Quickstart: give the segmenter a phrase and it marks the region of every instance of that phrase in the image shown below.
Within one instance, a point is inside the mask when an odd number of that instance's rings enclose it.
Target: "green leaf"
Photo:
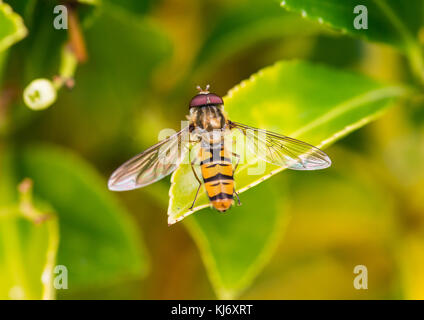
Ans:
[[[118,1],[112,0],[102,0],[102,5],[104,5],[105,9],[111,11],[122,10],[122,14],[145,14],[150,10],[152,6],[157,5],[158,1],[146,0],[142,1],[136,0],[122,0]]]
[[[412,42],[416,42],[419,30],[421,28],[424,17],[424,2],[420,0],[411,0],[406,4],[396,0],[366,0],[359,2],[355,0],[346,0],[342,1],[334,0],[283,0],[280,5],[290,11],[301,13],[305,17],[324,23],[348,33],[366,38],[370,40],[387,43],[402,48],[406,48]],[[359,5],[363,5],[367,7],[368,15],[368,29],[356,29],[353,24],[354,20],[358,15],[354,13],[354,8]]]
[[[77,1],[83,4],[94,5],[99,5],[100,0],[79,0]]]
[[[10,62],[12,67],[17,60],[22,69],[17,78],[21,81],[23,87],[36,78],[50,78],[58,72],[59,64],[61,56],[61,49],[67,39],[67,30],[55,30],[53,26],[53,19],[57,15],[53,14],[54,8],[58,3],[51,1],[29,1],[16,3],[16,8],[24,17],[30,32],[28,36],[22,44],[14,49]],[[11,69],[10,73],[14,74],[16,69]]]
[[[273,39],[278,41],[283,37],[291,35],[295,35],[300,32],[304,35],[308,35],[317,32],[317,28],[312,24],[299,23],[298,17],[278,9],[278,4],[266,1],[248,1],[234,7],[217,17],[198,54],[194,63],[194,67],[200,69],[199,73],[206,68],[211,69],[215,68],[217,63],[223,60],[229,56],[261,41]]]
[[[280,5],[288,10],[300,13],[305,17],[318,21],[320,23],[325,23],[343,32],[362,37],[371,41],[381,42],[392,45],[406,52],[410,62],[412,70],[418,79],[424,83],[424,58],[420,44],[418,40],[418,34],[422,26],[424,19],[424,2],[421,0],[410,0],[406,6],[402,1],[394,0],[366,0],[359,2],[355,0],[283,0]],[[368,29],[356,29],[354,26],[354,20],[360,13],[354,13],[354,8],[359,5],[364,5],[367,7],[368,19]]]
[[[47,211],[36,213],[45,215],[48,219],[39,222],[24,215],[23,210],[33,210],[31,202],[25,202],[26,206],[22,208],[23,202],[18,204],[17,191],[17,181],[14,175],[14,159],[11,154],[2,147],[2,151],[0,155],[0,280],[0,299],[53,299],[55,295],[53,286],[54,270],[58,245],[58,229],[57,220],[48,204],[43,203],[42,207]]]
[[[297,61],[278,63],[262,70],[231,90],[228,95],[224,97],[225,107],[230,119],[255,127],[262,128],[296,138],[321,147],[327,146],[356,129],[361,127],[377,117],[387,108],[390,98],[398,97],[404,94],[406,89],[396,86],[383,85],[365,77],[354,74],[339,71],[323,66]],[[168,211],[169,223],[175,222],[186,214],[193,213],[188,211],[197,189],[198,184],[193,175],[189,164],[185,164],[175,171],[171,180],[170,199]],[[237,191],[242,192],[268,178],[273,174],[280,172],[283,168],[268,164],[265,173],[260,175],[247,175],[248,169],[257,166],[256,162],[240,164],[235,176],[237,183]],[[194,211],[209,205],[206,194],[202,193],[198,198]]]
[[[52,286],[54,265],[55,258],[57,247],[57,237],[55,231],[57,231],[57,220],[50,220],[38,225],[30,221],[3,209],[1,215],[8,215],[0,218],[0,295],[1,299],[50,299],[54,297]],[[52,249],[49,248],[53,245]]]
[[[396,86],[387,86],[359,75],[334,70],[327,67],[298,61],[278,63],[262,70],[231,90],[224,99],[226,112],[232,120],[291,136],[321,147],[325,147],[383,114],[391,99],[405,94],[406,89]],[[249,238],[254,229],[259,226],[270,234],[275,233],[275,224],[280,214],[273,204],[273,197],[267,195],[271,190],[263,192],[253,190],[250,196],[241,196],[242,202],[247,202],[240,208],[233,208],[227,215],[232,217],[215,222],[222,216],[208,210],[191,218],[190,229],[200,248],[211,279],[220,296],[227,297],[241,291],[260,269],[263,254],[271,244],[269,239]],[[189,164],[182,164],[174,173],[171,179],[170,198],[168,210],[168,222],[172,224],[196,211],[209,206],[209,202],[202,186],[193,212],[188,210],[195,196],[198,184],[194,177]],[[259,161],[249,161],[240,165],[235,174],[236,190],[241,193],[285,169]],[[236,274],[226,267],[234,263],[226,252],[229,247],[232,253],[247,254],[249,258],[241,259],[237,254],[233,255],[244,262]],[[259,165],[265,165],[266,171],[260,175],[249,175],[248,170]],[[216,234],[224,237],[228,247],[216,244]],[[238,233],[228,232],[222,236],[220,229],[237,230],[241,225],[245,227]],[[259,208],[260,214],[255,214],[248,205],[251,200],[251,207]],[[265,211],[273,217],[263,218]],[[249,224],[245,224],[244,218],[249,219]],[[239,239],[251,239],[247,242]],[[256,248],[251,252],[247,248]],[[251,268],[256,271],[246,271]],[[238,215],[239,210],[244,213]],[[252,267],[256,263],[259,267]]]
[[[28,177],[34,181],[34,192],[36,196],[49,202],[57,214],[59,219],[61,240],[58,257],[58,264],[64,265],[68,268],[69,282],[69,289],[77,289],[90,286],[104,286],[124,279],[144,276],[148,267],[146,254],[134,227],[134,223],[129,217],[127,212],[114,201],[113,196],[106,188],[106,183],[86,164],[70,152],[50,147],[39,147],[28,148],[19,154],[19,176]]]
[[[15,43],[19,41],[27,35],[27,30],[25,26],[21,17],[17,14],[13,12],[11,7],[7,4],[0,2],[0,52],[6,49]]]
[[[192,219],[188,219],[186,225],[200,250],[202,257],[215,290],[219,298],[228,299],[235,298],[247,287],[248,287],[256,276],[268,262],[279,242],[280,237],[288,220],[285,195],[285,183],[278,179],[277,183],[267,182],[248,192],[242,198],[242,206],[238,206],[223,214],[204,210]],[[266,199],[266,201],[258,201],[258,199]]]
[[[128,135],[132,128],[136,114],[140,109],[140,101],[147,101],[152,87],[152,78],[163,61],[170,57],[171,51],[171,46],[169,41],[158,25],[146,19],[117,15],[103,12],[85,35],[89,57],[89,62],[78,69],[75,78],[76,85],[71,93],[63,92],[57,103],[61,103],[62,108],[56,108],[51,123],[46,125],[52,126],[75,145],[79,145],[80,141],[84,141],[84,147],[95,155],[105,151],[104,143],[95,136],[89,134],[96,122],[97,133],[109,142],[108,151],[111,155],[122,149],[122,135]],[[79,130],[75,131],[73,127],[77,121]],[[53,119],[56,118],[68,120],[59,122]]]
[[[365,132],[352,135],[347,142],[329,149],[334,165],[331,169],[313,172],[289,171],[283,174],[288,181],[287,189],[288,193],[290,222],[284,232],[284,243],[279,246],[271,261],[252,287],[248,289],[241,299],[394,299],[399,298],[393,285],[397,280],[398,272],[391,272],[397,263],[394,258],[404,232],[399,221],[399,214],[405,217],[405,208],[399,207],[395,193],[389,192],[382,176],[388,172],[382,171],[382,165],[374,160],[372,154],[363,149],[352,149],[352,140],[358,141],[358,136],[369,137]],[[354,275],[353,268],[359,264],[367,266],[369,276],[372,274],[372,285],[369,277],[369,290],[356,290],[353,286]],[[368,151],[380,153],[383,151],[378,147]],[[368,133],[378,126],[373,124]],[[386,122],[382,118],[379,123]]]

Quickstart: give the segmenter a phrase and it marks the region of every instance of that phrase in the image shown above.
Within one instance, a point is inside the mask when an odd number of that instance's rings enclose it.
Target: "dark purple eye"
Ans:
[[[211,93],[201,93],[192,98],[189,105],[190,108],[194,107],[198,107],[206,105],[219,105],[223,104],[223,101],[221,97],[215,94]]]

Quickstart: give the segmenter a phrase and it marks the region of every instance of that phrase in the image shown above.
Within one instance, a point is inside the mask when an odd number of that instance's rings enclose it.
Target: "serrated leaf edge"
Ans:
[[[403,96],[410,92],[410,89],[399,85],[388,86],[365,92],[365,93],[354,97],[336,106],[329,112],[317,119],[294,132],[288,135],[295,138],[323,122],[338,116],[338,115],[366,102],[375,101]],[[317,145],[318,148],[325,148],[354,130],[358,129],[381,116],[386,109],[364,118],[357,122],[349,125],[334,134]],[[279,61],[274,64],[264,68],[253,74],[249,78],[244,80],[229,90],[227,95],[223,99],[225,100],[232,97],[237,92],[246,87],[253,85],[255,81],[269,71],[285,63],[296,63],[300,61],[293,60],[291,61]],[[169,191],[168,220],[168,225],[171,225],[182,220],[186,217],[197,211],[210,206],[210,204],[206,204],[198,206],[176,218],[171,218],[172,214],[171,210],[174,197],[173,193],[175,186],[175,176],[178,172],[178,168],[171,176],[171,185]],[[276,169],[245,187],[238,190],[239,194],[247,190],[270,178],[272,176],[286,169],[287,168],[281,167]]]

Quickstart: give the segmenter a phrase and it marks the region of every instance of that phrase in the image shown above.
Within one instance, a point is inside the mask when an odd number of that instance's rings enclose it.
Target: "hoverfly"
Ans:
[[[266,162],[296,170],[314,170],[328,168],[331,164],[331,160],[323,151],[307,143],[286,136],[234,122],[229,120],[224,112],[224,106],[223,99],[219,96],[209,92],[209,84],[205,90],[197,87],[200,92],[191,99],[189,106],[189,125],[129,160],[114,171],[109,180],[108,186],[110,190],[117,191],[130,190],[146,186],[159,180],[173,172],[181,163],[185,156],[186,148],[182,145],[193,144],[200,145],[197,157],[190,162],[193,173],[199,185],[190,210],[194,207],[200,188],[204,183],[211,205],[221,213],[231,208],[235,195],[240,205],[239,197],[234,186],[234,174],[239,163],[240,157],[237,153],[231,152],[224,142],[224,138],[235,130],[239,130],[242,134],[255,148],[255,155]],[[201,168],[201,179],[194,168],[197,161]],[[233,165],[233,159],[239,160]]]

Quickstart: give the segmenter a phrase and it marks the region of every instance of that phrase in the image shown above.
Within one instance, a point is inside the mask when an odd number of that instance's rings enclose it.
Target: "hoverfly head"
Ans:
[[[190,109],[196,107],[200,107],[212,105],[223,105],[223,101],[221,97],[213,93],[210,93],[209,90],[210,86],[208,84],[204,90],[200,86],[196,86],[199,91],[199,93],[195,96],[194,96],[190,102],[189,107]]]

